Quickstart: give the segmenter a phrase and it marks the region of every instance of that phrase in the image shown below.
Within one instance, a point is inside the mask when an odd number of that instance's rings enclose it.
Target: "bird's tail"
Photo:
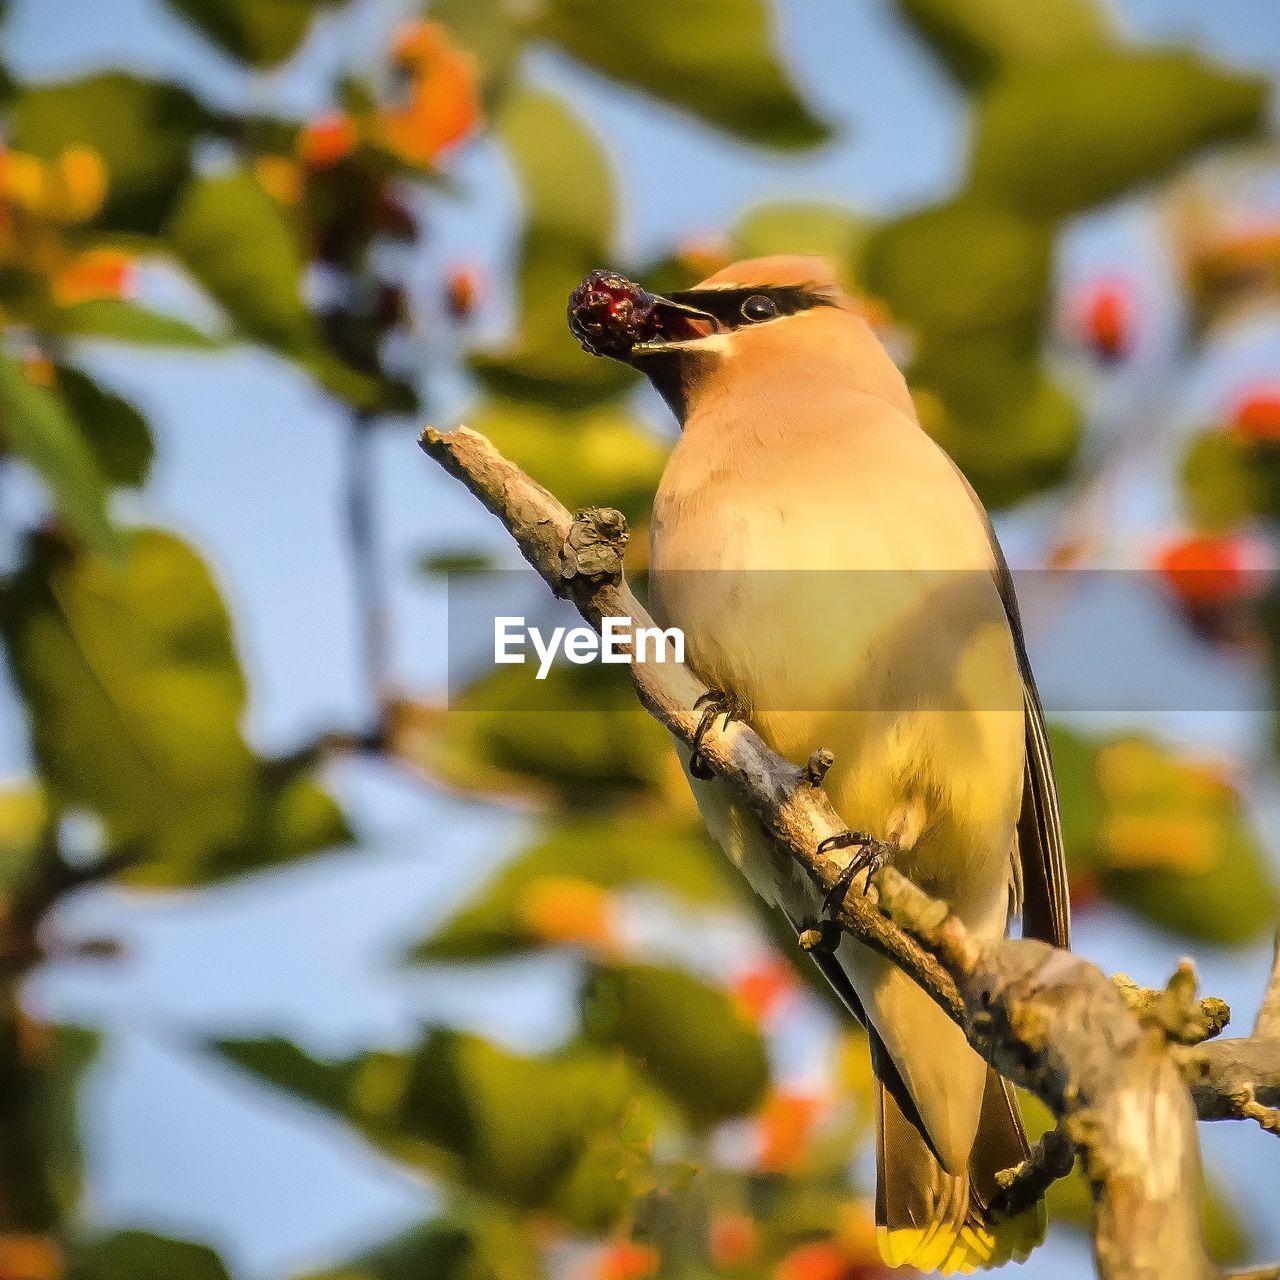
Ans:
[[[879,1116],[877,1139],[877,1236],[882,1259],[890,1266],[910,1265],[925,1273],[967,1273],[1025,1259],[1044,1238],[1045,1218],[1043,1202],[1012,1219],[992,1223],[985,1209],[996,1193],[996,1173],[1020,1162],[1029,1150],[1012,1087],[992,1070],[988,1072],[979,1125],[967,1175],[956,1177],[945,1171],[917,1126],[903,1113],[893,1096],[876,1081]]]

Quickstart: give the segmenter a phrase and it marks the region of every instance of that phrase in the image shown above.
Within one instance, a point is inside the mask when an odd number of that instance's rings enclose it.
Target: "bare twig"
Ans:
[[[990,1206],[991,1215],[1000,1218],[1013,1217],[1035,1204],[1055,1182],[1067,1176],[1072,1170],[1075,1160],[1075,1149],[1065,1129],[1060,1126],[1045,1133],[1033,1147],[1029,1156],[1020,1164],[997,1175],[1001,1190]]]
[[[1226,1002],[1215,996],[1188,1000],[1183,993],[1188,978],[1193,993],[1195,984],[1194,968],[1185,960],[1167,990],[1157,991],[1141,987],[1125,974],[1114,975],[1113,981],[1131,1011],[1142,1022],[1162,1026],[1175,1042],[1185,1045],[1194,1045],[1218,1036],[1230,1022],[1230,1009]]]
[[[1038,1095],[1059,1117],[1061,1133],[1006,1178],[1009,1199],[1043,1189],[1065,1162],[1064,1145],[1079,1156],[1093,1192],[1095,1259],[1106,1280],[1216,1280],[1219,1274],[1204,1247],[1200,1207],[1201,1172],[1195,1118],[1224,1118],[1248,1107],[1269,1107],[1277,1057],[1270,1033],[1280,978],[1274,978],[1261,1020],[1267,1034],[1243,1040],[1196,1044],[1225,1025],[1225,1006],[1195,999],[1193,968],[1181,965],[1164,993],[1141,992],[1131,982],[1117,986],[1085,959],[1032,940],[982,941],[946,908],[890,868],[876,874],[873,894],[849,894],[838,918],[839,926],[901,967],[964,1029],[972,1046],[1007,1077]],[[482,436],[463,428],[447,435],[427,429],[421,446],[505,523],[526,558],[557,594],[570,597],[586,619],[598,628],[602,617],[629,617],[636,626],[653,625],[621,578],[621,553],[626,528],[617,512],[582,512],[576,521],[558,501],[501,456]],[[819,842],[846,829],[818,784],[824,769],[815,757],[804,770],[775,755],[747,725],[737,722],[702,739],[699,753],[754,813],[778,848],[799,861],[824,891],[836,885],[847,856],[816,854]],[[690,745],[699,724],[693,704],[708,690],[682,665],[639,662],[630,667],[641,702],[675,737]],[[1243,1085],[1255,1084],[1254,1094],[1241,1103]],[[1243,1074],[1247,1064],[1260,1068],[1253,1080]]]

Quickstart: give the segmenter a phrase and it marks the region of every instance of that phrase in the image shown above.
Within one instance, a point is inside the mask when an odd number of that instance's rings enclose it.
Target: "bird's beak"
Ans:
[[[720,332],[723,327],[714,315],[696,305],[680,294],[654,295],[653,308],[656,330],[654,336],[634,346],[631,353],[633,359],[663,352],[670,348]]]

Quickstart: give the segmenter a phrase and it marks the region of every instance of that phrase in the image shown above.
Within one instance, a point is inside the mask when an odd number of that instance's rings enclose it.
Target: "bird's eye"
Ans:
[[[779,314],[777,305],[773,299],[765,295],[752,295],[741,305],[741,313],[744,319],[754,323],[773,319]]]

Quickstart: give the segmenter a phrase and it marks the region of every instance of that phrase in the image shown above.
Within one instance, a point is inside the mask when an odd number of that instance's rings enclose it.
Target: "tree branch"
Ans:
[[[1220,1275],[1204,1248],[1200,1206],[1201,1174],[1196,1119],[1246,1115],[1271,1106],[1277,1060],[1271,1034],[1280,1004],[1275,974],[1254,1038],[1198,1045],[1225,1024],[1225,1005],[1196,1001],[1191,965],[1181,965],[1164,993],[1146,993],[1128,983],[1117,986],[1085,959],[1032,940],[981,941],[949,909],[890,868],[881,871],[865,894],[847,894],[838,926],[902,967],[962,1028],[975,1049],[1005,1076],[1035,1093],[1055,1112],[1071,1152],[1079,1155],[1095,1199],[1094,1244],[1099,1273],[1108,1280],[1205,1280]],[[505,523],[526,558],[557,595],[567,596],[597,629],[602,617],[629,617],[635,627],[654,625],[621,578],[625,525],[617,512],[590,510],[573,517],[554,497],[502,457],[483,437],[462,427],[446,436],[428,427],[421,446]],[[819,842],[846,829],[820,787],[829,759],[817,751],[803,770],[776,755],[747,725],[737,722],[702,739],[700,754],[752,810],[778,848],[799,861],[824,891],[836,885],[849,853],[817,854]],[[693,706],[707,690],[683,664],[646,662],[629,667],[642,704],[676,737],[691,746],[700,718]],[[1010,1203],[1047,1185],[1066,1162],[1063,1140],[1054,1138],[1005,1179]]]

